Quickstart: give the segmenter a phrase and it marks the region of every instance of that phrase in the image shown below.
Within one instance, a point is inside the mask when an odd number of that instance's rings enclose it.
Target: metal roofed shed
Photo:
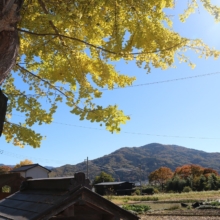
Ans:
[[[38,178],[48,178],[49,176],[49,172],[51,172],[50,170],[38,164],[32,164],[28,165],[24,165],[18,168],[12,170],[11,173],[20,173],[22,177],[27,178],[27,177]]]
[[[90,181],[85,178],[85,173],[76,173],[74,177],[56,178],[34,179],[30,179],[23,182],[20,191],[0,201],[0,219],[21,220],[59,219],[88,220],[137,220],[139,217],[123,209],[106,199],[93,192],[88,188]]]
[[[98,186],[103,185],[105,186],[110,185],[119,185],[127,182],[125,181],[121,181],[123,182],[104,182],[96,184],[94,185]]]
[[[96,184],[95,185],[95,189],[98,194],[103,195],[111,194],[120,195],[130,195],[136,190],[134,189],[135,185],[136,184],[125,181],[120,181],[122,182],[104,182]]]

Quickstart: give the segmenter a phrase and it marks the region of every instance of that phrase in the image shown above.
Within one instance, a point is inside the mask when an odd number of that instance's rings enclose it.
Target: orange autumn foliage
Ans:
[[[13,169],[11,167],[3,165],[4,166],[0,166],[0,174],[5,174],[11,171]]]
[[[150,173],[149,177],[147,178],[149,178],[149,182],[151,183],[155,183],[161,185],[163,189],[163,186],[167,180],[172,178],[173,177],[173,173],[170,168],[164,167],[160,167],[160,168]]]
[[[212,173],[215,173],[213,174],[218,175],[217,171],[211,168],[205,168],[201,166],[193,164],[186,164],[188,165],[184,165],[180,167],[177,167],[174,173],[174,175],[177,175],[185,179],[189,177],[190,176],[197,177],[203,175],[207,177]]]

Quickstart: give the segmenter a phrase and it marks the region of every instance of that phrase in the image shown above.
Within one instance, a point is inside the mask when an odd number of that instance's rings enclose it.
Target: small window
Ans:
[[[2,187],[2,192],[5,193],[10,193],[11,191],[11,187],[7,185],[6,185]]]

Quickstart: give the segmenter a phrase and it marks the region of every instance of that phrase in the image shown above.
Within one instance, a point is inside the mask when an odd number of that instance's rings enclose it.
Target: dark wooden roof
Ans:
[[[48,171],[48,172],[52,172],[50,170],[38,164],[31,164],[29,165],[24,165],[18,168],[12,170],[11,172],[24,172],[28,170],[38,166]]]
[[[85,179],[85,173],[78,173],[73,177],[63,178],[31,179],[24,182],[22,186],[20,191],[6,198],[0,202],[0,218],[14,220],[25,220],[50,219],[55,216],[57,216],[68,208],[74,205],[74,211],[85,210],[80,214],[87,215],[86,210],[95,212],[100,213],[104,215],[112,216],[113,220],[123,219],[132,220],[136,220],[140,218],[128,212],[97,194],[93,192],[85,186],[89,186],[89,180]]]

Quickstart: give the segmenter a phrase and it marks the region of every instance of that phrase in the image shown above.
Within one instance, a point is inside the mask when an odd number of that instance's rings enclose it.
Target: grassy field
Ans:
[[[145,205],[150,207],[150,210],[143,214],[138,214],[141,220],[149,219],[147,220],[174,219],[199,219],[220,219],[220,209],[216,210],[209,210],[211,211],[193,209],[191,206],[192,203],[197,201],[206,202],[216,201],[220,201],[220,191],[203,191],[201,192],[177,193],[162,193],[156,194],[149,196],[107,196],[106,198],[110,200],[114,203],[120,206],[125,205],[135,204],[140,206]],[[188,208],[183,208],[181,205],[181,202],[188,204]]]
[[[220,199],[220,191],[201,191],[203,192],[199,192],[179,193],[160,193],[149,196],[110,196],[104,197],[110,200],[114,203],[118,205],[121,205],[129,203],[146,202],[166,202],[170,203],[175,202],[186,202],[200,201],[213,200]]]

